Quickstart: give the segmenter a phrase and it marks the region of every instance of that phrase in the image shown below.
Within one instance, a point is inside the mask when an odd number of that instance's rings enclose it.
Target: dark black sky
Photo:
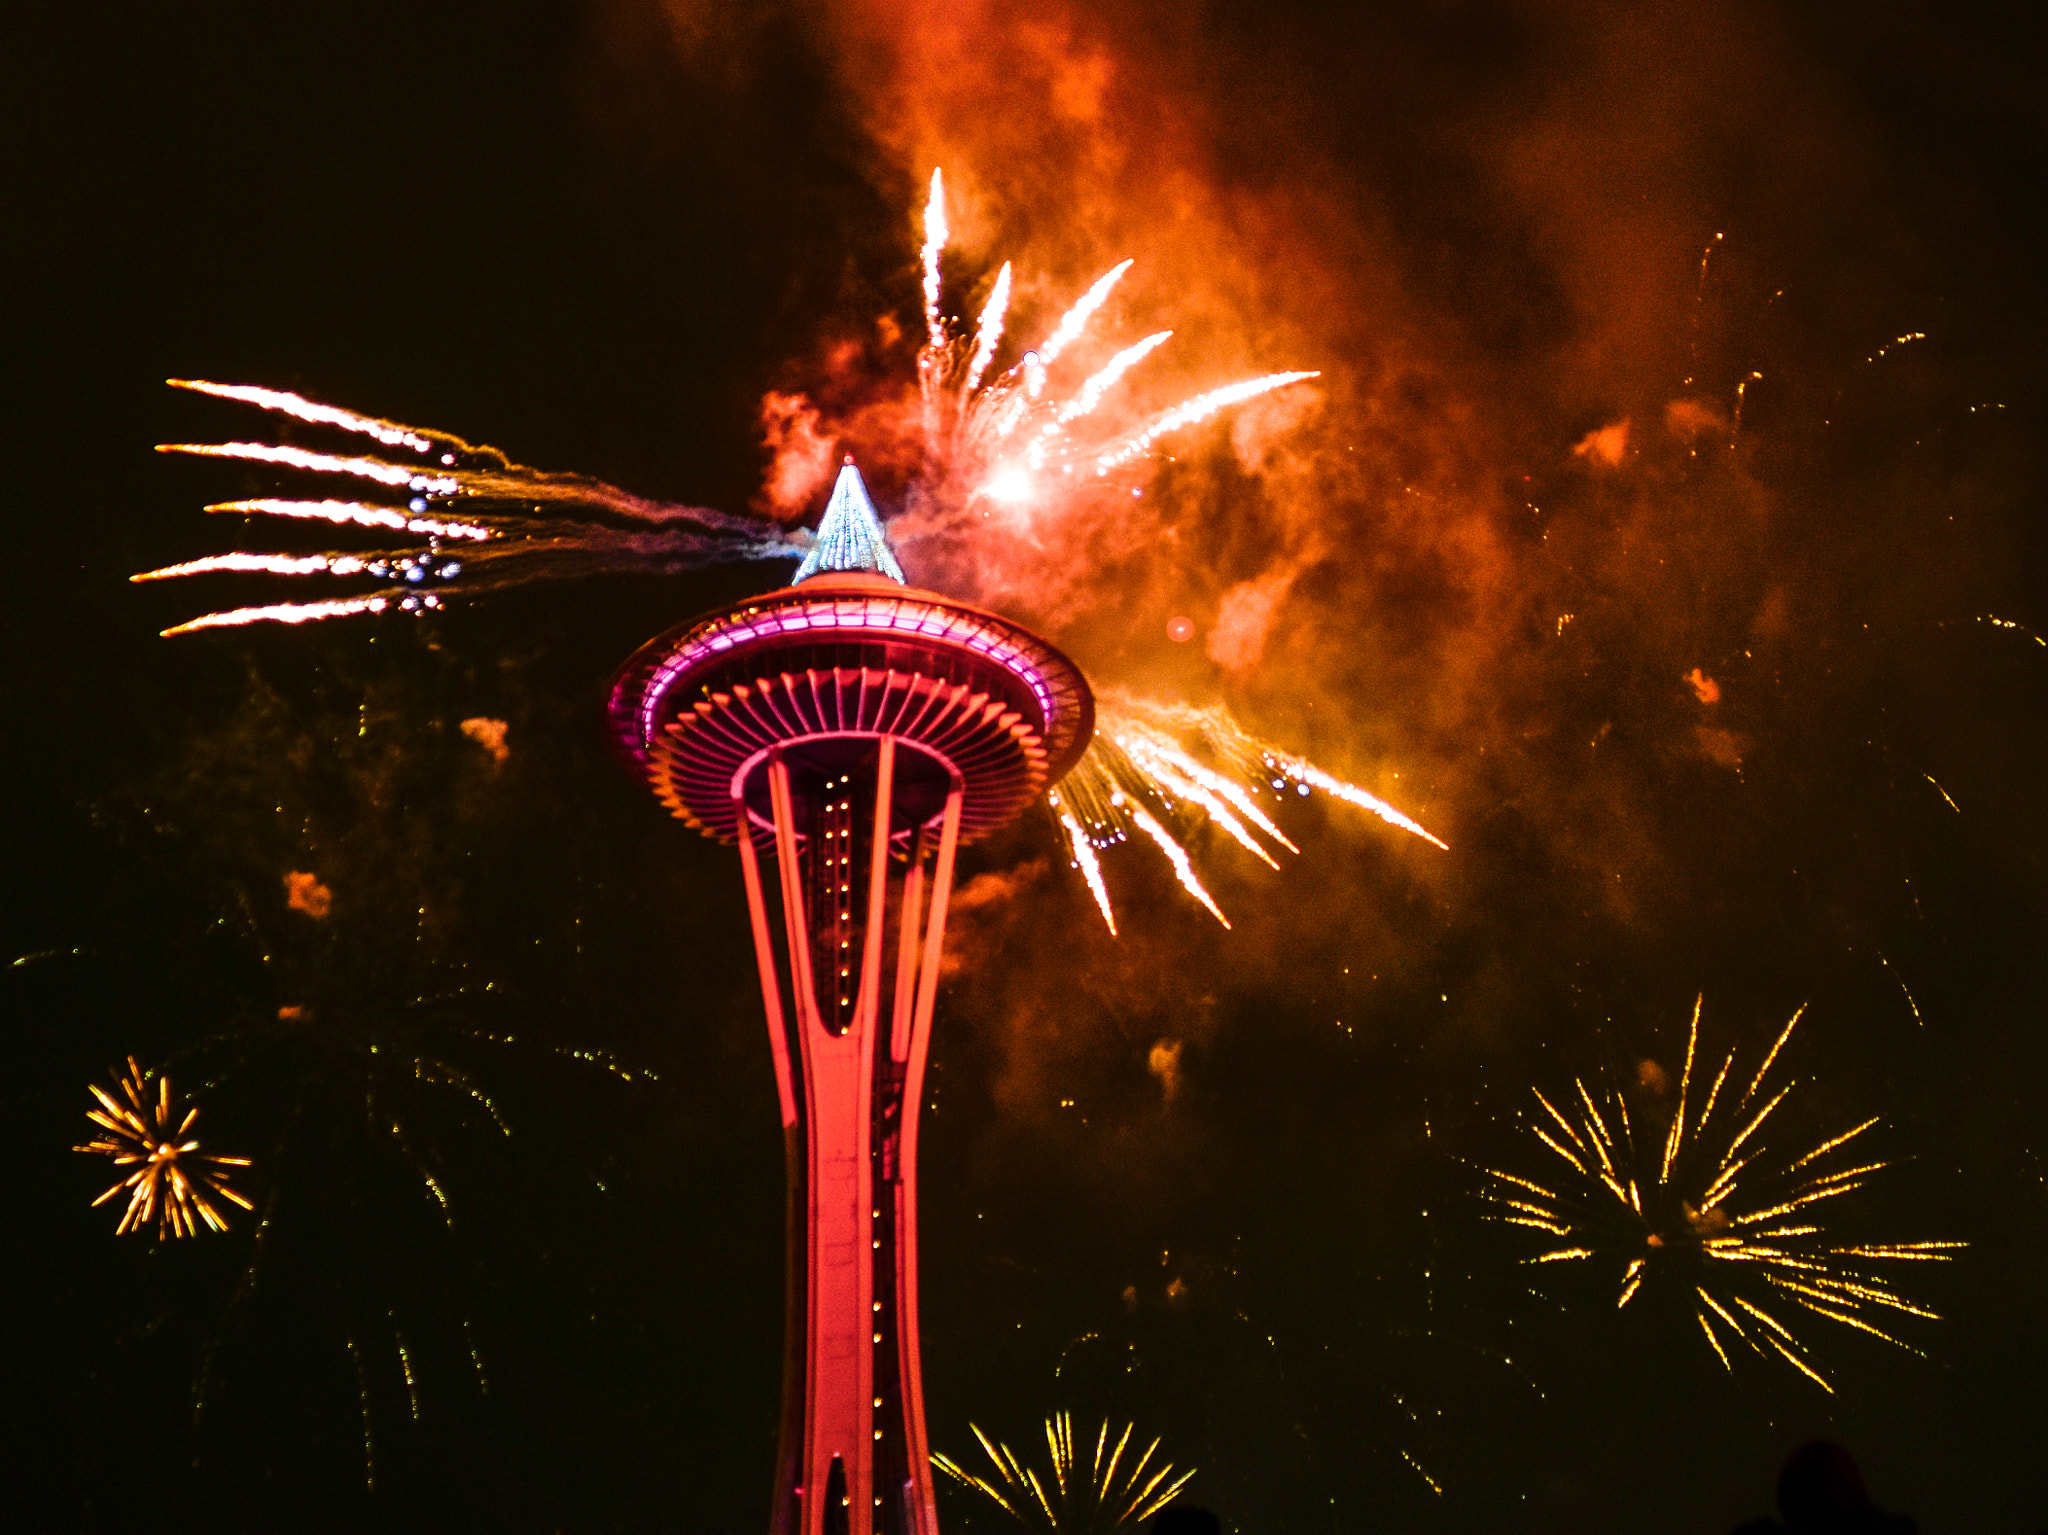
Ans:
[[[1326,370],[1317,395],[1192,438],[1129,521],[1062,520],[1024,541],[905,554],[914,578],[976,589],[1056,633],[1104,682],[1232,705],[1253,726],[1413,808],[1453,845],[1446,856],[1316,800],[1292,824],[1307,853],[1275,875],[1206,844],[1227,936],[1137,857],[1112,864],[1127,936],[1112,943],[1037,819],[978,851],[938,1027],[922,1231],[932,1443],[964,1456],[970,1418],[1018,1443],[1059,1406],[1156,1431],[1230,1529],[1723,1531],[1766,1509],[1778,1461],[1814,1433],[1848,1443],[1880,1499],[1937,1532],[2042,1529],[2044,1170],[2043,569],[2043,29],[1998,7],[1821,5],[703,9],[609,5],[55,8],[9,22],[3,60],[8,773],[5,1006],[7,1523],[24,1528],[746,1528],[764,1513],[779,1355],[781,1173],[771,1085],[729,857],[667,822],[606,756],[598,721],[609,669],[668,623],[781,577],[778,568],[532,589],[432,621],[156,638],[167,624],[259,589],[129,587],[128,573],[275,535],[198,512],[276,481],[152,454],[152,443],[257,435],[249,413],[164,390],[167,375],[262,383],[463,435],[668,499],[745,509],[763,481],[759,401],[775,389],[880,432],[902,375],[877,316],[916,324],[914,204],[934,159],[960,186],[963,280],[1014,254],[1043,306],[1127,254],[1140,263],[1113,329],[1181,328],[1160,388],[1297,364]],[[1708,1041],[1756,1057],[1795,1006],[1811,1004],[1786,1058],[1813,1141],[1880,1112],[1891,1168],[1837,1216],[1857,1239],[1963,1238],[1962,1261],[1915,1278],[1914,1356],[1814,1320],[1836,1396],[1751,1357],[1724,1375],[1675,1294],[1614,1311],[1606,1279],[1534,1272],[1477,1201],[1469,1160],[1541,1167],[1516,1118],[1540,1088],[1676,1065],[1698,992]],[[269,1227],[165,1248],[114,1236],[81,1140],[86,1082],[131,1053],[198,1088],[218,1144],[251,1153]],[[467,1093],[392,1064],[445,1059],[500,1107],[506,1138]],[[1218,639],[1250,590],[1278,592],[1254,642]],[[336,892],[320,924],[282,903],[297,868]],[[506,718],[512,756],[495,768],[458,723]],[[1626,420],[1626,454],[1607,467],[1573,445]],[[603,1050],[660,1080],[625,1083],[563,1050]],[[448,1189],[451,1223],[426,1205],[408,1155]],[[1180,1042],[1178,1093],[1147,1068],[1158,1043]]]

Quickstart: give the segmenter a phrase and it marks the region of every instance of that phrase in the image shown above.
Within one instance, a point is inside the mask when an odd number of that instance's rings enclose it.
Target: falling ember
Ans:
[[[1194,872],[1187,852],[1153,816],[1141,806],[1133,805],[1130,810],[1133,823],[1156,843],[1170,862],[1181,885],[1227,929],[1231,927],[1230,922],[1203,886]]]
[[[1093,843],[1073,816],[1060,810],[1057,791],[1051,797],[1051,803],[1066,834],[1074,864],[1080,870],[1113,938],[1118,934],[1113,910],[1103,878],[1099,859]]]
[[[1363,789],[1338,779],[1302,759],[1275,752],[1268,759],[1270,765],[1290,778],[1313,788],[1320,788],[1349,803],[1367,810],[1390,824],[1409,832],[1448,852],[1448,845],[1406,814]]]
[[[327,406],[284,391],[174,379],[173,386],[250,405],[317,426],[370,437],[386,448],[409,449],[419,457],[411,462],[252,442],[162,445],[160,451],[272,465],[285,471],[365,480],[402,499],[396,505],[360,500],[265,497],[212,504],[209,512],[320,521],[339,526],[401,531],[426,540],[423,549],[302,555],[232,552],[145,572],[135,581],[237,572],[283,576],[332,575],[392,583],[404,590],[400,597],[363,596],[323,602],[271,604],[214,613],[164,631],[165,635],[261,622],[302,623],[393,608],[414,614],[444,606],[444,598],[419,588],[455,586],[468,596],[545,579],[628,571],[667,573],[727,560],[799,557],[804,543],[752,519],[706,509],[650,501],[582,476],[543,472],[514,463],[495,448]],[[472,545],[457,559],[441,551],[444,539]]]
[[[254,1206],[227,1184],[222,1168],[251,1165],[249,1159],[201,1152],[198,1140],[187,1138],[200,1113],[196,1107],[181,1111],[167,1077],[159,1076],[153,1096],[144,1073],[131,1056],[126,1076],[116,1075],[120,1098],[91,1083],[89,1089],[101,1107],[88,1111],[88,1119],[101,1130],[99,1138],[76,1148],[79,1152],[109,1156],[117,1168],[133,1168],[92,1202],[97,1207],[127,1189],[130,1198],[116,1235],[138,1230],[154,1219],[161,1237],[194,1236],[202,1223],[214,1232],[226,1230],[226,1219],[212,1201],[217,1198],[249,1211]]]
[[[1804,1012],[1795,1012],[1738,1098],[1729,1082],[1736,1055],[1731,1049],[1692,1115],[1700,1013],[1696,1002],[1674,1116],[1653,1155],[1638,1147],[1626,1101],[1617,1090],[1600,1099],[1577,1082],[1578,1111],[1568,1115],[1537,1090],[1542,1116],[1531,1120],[1530,1131],[1572,1174],[1554,1186],[1490,1167],[1482,1197],[1506,1212],[1491,1218],[1542,1232],[1567,1243],[1523,1260],[1531,1264],[1623,1259],[1617,1305],[1625,1307],[1644,1285],[1666,1275],[1687,1288],[1698,1324],[1724,1367],[1732,1369],[1724,1338],[1784,1362],[1831,1392],[1805,1344],[1764,1303],[1794,1306],[1909,1350],[1870,1319],[1886,1311],[1935,1320],[1936,1314],[1895,1292],[1871,1263],[1948,1260],[1967,1244],[1946,1241],[1843,1245],[1815,1218],[1816,1207],[1852,1191],[1890,1164],[1882,1159],[1835,1167],[1838,1152],[1881,1122],[1875,1116],[1800,1153],[1768,1158],[1760,1133],[1794,1088],[1766,1086],[1773,1066]]]
[[[1091,1454],[1085,1460],[1075,1441],[1070,1413],[1060,1412],[1045,1420],[1044,1428],[1050,1457],[1050,1469],[1043,1476],[1006,1445],[992,1439],[975,1424],[968,1425],[994,1468],[993,1478],[964,1468],[943,1453],[931,1456],[934,1468],[993,1503],[1018,1523],[1055,1535],[1103,1535],[1138,1524],[1166,1506],[1196,1473],[1192,1468],[1176,1476],[1168,1461],[1153,1462],[1161,1442],[1157,1439],[1127,1460],[1135,1425],[1127,1425],[1112,1445],[1107,1420],[1102,1423]]]
[[[1097,692],[1097,732],[1088,752],[1062,783],[1056,812],[1085,877],[1090,867],[1078,854],[1084,842],[1093,852],[1128,840],[1132,830],[1146,834],[1167,857],[1184,887],[1228,928],[1230,924],[1195,874],[1189,853],[1167,824],[1176,813],[1197,812],[1268,867],[1279,867],[1269,847],[1300,852],[1258,797],[1269,792],[1280,803],[1319,788],[1443,849],[1446,844],[1406,814],[1363,789],[1246,734],[1220,706],[1201,708],[1148,701],[1115,688]],[[1097,866],[1090,888],[1108,918],[1111,906]]]

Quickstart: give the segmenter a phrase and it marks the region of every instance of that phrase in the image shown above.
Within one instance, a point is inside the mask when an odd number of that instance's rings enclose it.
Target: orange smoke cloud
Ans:
[[[1280,607],[1294,579],[1294,571],[1283,568],[1235,585],[1224,593],[1206,644],[1207,655],[1228,673],[1245,674],[1255,670],[1264,658],[1267,641]]]
[[[1799,631],[1814,594],[1761,576],[1754,537],[1772,499],[1729,448],[1738,367],[1728,332],[1758,312],[1724,297],[1746,227],[1721,215],[1731,198],[1770,195],[1805,218],[1860,153],[1828,91],[1755,13],[1724,4],[1526,8],[1513,57],[1451,60],[1393,29],[1385,59],[1342,29],[1281,36],[1230,13],[1111,4],[824,0],[795,22],[848,126],[843,159],[899,217],[887,278],[848,286],[810,353],[792,358],[761,405],[770,464],[760,501],[782,517],[814,510],[834,453],[857,453],[912,576],[1041,625],[1104,681],[1228,701],[1257,733],[1298,744],[1341,775],[1392,790],[1422,784],[1447,821],[1517,820],[1593,906],[1628,922],[1660,859],[1662,766],[1674,753],[1734,767],[1768,738],[1695,733],[1698,716],[1656,713],[1696,657],[1783,643]],[[1121,427],[1203,389],[1270,369],[1322,369],[1322,376],[1162,442],[1119,494],[1018,494],[949,524],[916,501],[923,429],[913,375],[921,309],[918,215],[933,167],[944,167],[950,230],[942,311],[967,331],[1007,260],[1015,293],[992,376],[1013,363],[1097,277],[1127,257],[1136,263],[1061,366],[1084,376],[1145,334],[1174,334],[1104,398],[1103,420]],[[683,47],[715,74],[755,23],[703,0],[661,0]],[[1625,696],[1617,655],[1641,656],[1644,700]],[[818,239],[872,243],[876,233],[819,227]],[[1455,883],[1458,862],[1421,877]]]
[[[293,871],[286,874],[283,880],[288,908],[303,912],[317,921],[329,916],[332,904],[332,892],[312,872]]]
[[[1574,454],[1606,468],[1613,468],[1620,465],[1627,450],[1630,421],[1625,418],[1615,423],[1588,433],[1573,449]]]
[[[831,483],[834,439],[820,432],[819,412],[805,394],[771,391],[761,400],[760,417],[764,445],[770,453],[770,463],[756,505],[779,518],[793,518],[812,508]]]
[[[509,759],[510,751],[507,741],[508,723],[500,719],[479,716],[464,719],[460,723],[461,732],[467,738],[475,742],[491,755],[494,760],[501,763]]]

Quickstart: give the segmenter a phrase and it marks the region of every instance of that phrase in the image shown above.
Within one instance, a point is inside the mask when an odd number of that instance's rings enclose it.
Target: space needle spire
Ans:
[[[907,581],[894,555],[852,455],[846,455],[815,537],[816,543],[803,560],[792,579],[793,586],[822,573],[870,572],[882,574],[902,585]]]

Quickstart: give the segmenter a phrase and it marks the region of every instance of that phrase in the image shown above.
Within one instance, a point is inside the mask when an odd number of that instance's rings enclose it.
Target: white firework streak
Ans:
[[[1081,873],[1113,937],[1117,935],[1117,926],[1096,850],[1082,827],[1070,814],[1059,812],[1059,820],[1066,832],[1074,863]],[[1052,799],[1057,808],[1057,794]]]
[[[173,387],[252,405],[264,410],[284,414],[311,424],[325,425],[371,437],[386,446],[411,448],[420,452],[431,452],[438,444],[433,438],[403,424],[362,415],[309,400],[294,393],[244,385],[228,385],[199,380],[166,380]],[[444,439],[453,447],[466,449],[470,446],[453,439]]]
[[[286,575],[326,573],[344,576],[358,574],[367,568],[368,560],[355,555],[327,555],[293,556],[236,552],[207,557],[131,576],[133,583],[223,571],[256,572]]]
[[[1168,330],[1156,333],[1116,354],[1100,371],[1087,380],[1071,400],[1061,408],[1047,432],[1087,415],[1095,409],[1105,394],[1129,369],[1172,336],[1173,332]]]
[[[267,463],[314,472],[352,476],[430,496],[452,496],[463,490],[462,480],[447,474],[424,474],[412,468],[372,458],[324,454],[288,446],[241,442],[214,444],[161,444],[156,451]]]
[[[941,350],[947,343],[946,329],[940,311],[941,289],[940,257],[949,237],[941,169],[934,168],[924,219],[925,239],[922,255],[924,304],[930,346]]]
[[[1228,930],[1232,925],[1195,874],[1189,854],[1158,820],[1142,807],[1134,804],[1130,811],[1132,822],[1155,842],[1171,863],[1182,886]]]
[[[1272,374],[1246,380],[1199,395],[1170,409],[1121,445],[1099,455],[1096,461],[1097,474],[1102,474],[1148,452],[1160,437],[1199,423],[1224,409],[1293,383],[1319,377],[1319,369]]]
[[[1301,758],[1274,752],[1272,759],[1275,766],[1288,776],[1330,793],[1347,802],[1369,811],[1388,823],[1419,837],[1446,851],[1449,845],[1406,814],[1367,791],[1327,773]]]
[[[987,302],[978,320],[974,348],[960,395],[963,404],[977,389],[1002,338],[1011,290],[1012,270],[1010,263],[1005,262],[998,273]]]
[[[217,627],[235,627],[261,622],[297,624],[356,614],[383,612],[398,600],[382,595],[298,604],[283,604],[252,607],[206,615],[160,632],[165,637]],[[425,605],[439,607],[439,599],[430,595],[422,600]]]
[[[388,507],[367,503],[329,500],[251,499],[210,504],[203,509],[209,513],[280,516],[327,521],[331,523],[400,530],[432,538],[454,538],[481,541],[499,536],[489,527],[476,523],[414,516]]]

